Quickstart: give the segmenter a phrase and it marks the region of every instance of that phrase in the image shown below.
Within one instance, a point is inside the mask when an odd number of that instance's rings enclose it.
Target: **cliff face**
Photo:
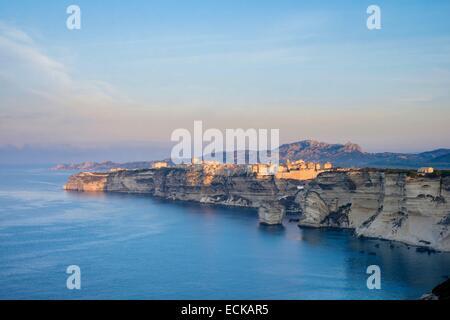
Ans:
[[[405,173],[397,173],[378,171],[336,171],[323,173],[306,184],[303,189],[297,187],[305,183],[300,181],[275,179],[272,175],[259,177],[243,171],[204,166],[188,166],[190,167],[134,170],[128,170],[104,173],[82,173],[71,176],[65,186],[65,190],[84,191],[99,191],[141,193],[146,193],[167,199],[233,206],[257,208],[261,224],[281,224],[286,211],[301,212],[299,226],[348,228],[355,230],[356,235],[399,241],[413,245],[428,247],[442,251],[450,251],[450,177],[417,176],[411,178]]]
[[[260,208],[261,222],[269,224],[280,224],[287,208],[291,210],[298,210],[293,200],[298,191],[297,187],[301,182],[289,180],[278,180],[271,176],[258,177],[239,170],[229,171],[213,167],[201,167],[191,166],[184,168],[170,168],[135,170],[128,170],[104,173],[81,173],[71,176],[64,189],[75,191],[95,191],[141,193],[146,193],[167,199],[233,206]],[[281,197],[283,204],[279,204]]]
[[[300,226],[353,228],[357,235],[399,241],[414,245],[429,247],[444,251],[450,251],[450,177],[427,177],[423,176],[409,177],[404,173],[395,173],[355,171],[351,172],[328,172],[322,174],[308,185],[296,198],[303,211],[299,222]]]

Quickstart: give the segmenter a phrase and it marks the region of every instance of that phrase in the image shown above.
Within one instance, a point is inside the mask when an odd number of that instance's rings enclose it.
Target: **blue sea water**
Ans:
[[[233,209],[164,201],[141,195],[66,192],[61,188],[71,172],[59,172],[37,167],[2,167],[0,171],[0,299],[416,299],[450,275],[450,254],[425,254],[398,243],[354,238],[351,232],[334,230],[299,229],[294,222],[285,221],[283,227],[259,226],[256,212],[252,210]],[[81,290],[67,290],[66,285],[66,267],[77,264],[81,270]],[[381,290],[368,290],[366,285],[368,265],[379,265],[381,269]]]

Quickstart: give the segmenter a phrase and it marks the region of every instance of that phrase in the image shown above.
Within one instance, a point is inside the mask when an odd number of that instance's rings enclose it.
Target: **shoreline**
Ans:
[[[420,175],[411,176],[411,172],[398,170],[378,171],[372,169],[352,170],[344,171],[340,170],[323,172],[317,178],[306,181],[276,179],[273,175],[261,176],[249,174],[240,169],[235,172],[224,172],[221,167],[197,166],[154,169],[124,170],[99,173],[83,172],[70,176],[64,187],[67,191],[130,193],[150,195],[162,199],[230,207],[254,209],[258,211],[260,222],[268,224],[281,224],[285,216],[292,214],[299,214],[298,226],[317,228],[329,227],[354,230],[355,236],[396,241],[420,248],[425,251],[450,252],[450,176]]]

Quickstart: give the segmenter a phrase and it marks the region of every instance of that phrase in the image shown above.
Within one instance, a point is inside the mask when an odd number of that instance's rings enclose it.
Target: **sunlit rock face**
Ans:
[[[84,172],[71,176],[64,187],[65,190],[76,191],[82,191],[91,192],[95,191],[99,192],[103,191],[114,192],[152,193],[154,189],[153,178],[153,173],[149,172],[151,170],[121,170],[119,171],[115,171],[103,173],[98,173]]]
[[[68,181],[64,186],[64,189],[67,190],[80,191],[93,192],[98,191],[96,192],[107,191],[107,183],[109,175],[108,173],[97,173],[83,172],[76,175],[71,176]]]
[[[308,185],[297,198],[303,212],[299,222],[299,226],[353,228],[357,235],[400,241],[408,244],[428,247],[443,251],[450,251],[450,177],[416,176],[410,177],[405,173],[389,173],[381,171],[352,171],[348,172],[328,172],[322,174]]]

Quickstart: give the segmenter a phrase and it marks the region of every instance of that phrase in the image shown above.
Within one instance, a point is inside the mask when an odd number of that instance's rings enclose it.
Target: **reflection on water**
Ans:
[[[285,235],[286,231],[286,230],[284,225],[272,225],[258,224],[258,230],[263,233],[266,234],[274,236],[281,236]]]
[[[348,230],[314,229],[302,229],[302,240],[307,242],[314,246],[319,247],[333,245],[329,243],[338,239],[346,239],[343,241],[339,241],[339,245],[344,245],[344,250],[352,253],[347,256],[345,266],[348,277],[355,277],[364,268],[370,265],[378,265],[382,267],[383,280],[386,281],[398,282],[404,286],[417,286],[425,288],[441,282],[448,278],[450,274],[450,254],[440,253],[420,253],[416,251],[416,248],[402,243],[371,239],[358,238],[353,235],[353,231]],[[345,234],[344,238],[341,234]]]
[[[109,193],[107,194],[103,192],[78,192],[63,190],[63,191],[69,199],[78,200],[89,199],[104,200],[108,198],[109,197],[114,197],[127,196],[127,194],[115,193]],[[137,198],[141,195],[136,195]]]
[[[69,299],[114,298],[185,299],[211,298],[274,299],[416,299],[450,275],[450,255],[418,253],[414,248],[398,243],[357,238],[349,230],[301,229],[287,218],[283,226],[258,225],[256,210],[218,207],[157,199],[144,195],[66,192],[61,189],[69,173],[51,172],[41,168],[0,169],[0,298],[60,298]],[[82,291],[65,290],[65,268],[73,263],[79,265],[82,271]],[[368,290],[366,268],[372,264],[380,265],[382,274],[382,290]]]

